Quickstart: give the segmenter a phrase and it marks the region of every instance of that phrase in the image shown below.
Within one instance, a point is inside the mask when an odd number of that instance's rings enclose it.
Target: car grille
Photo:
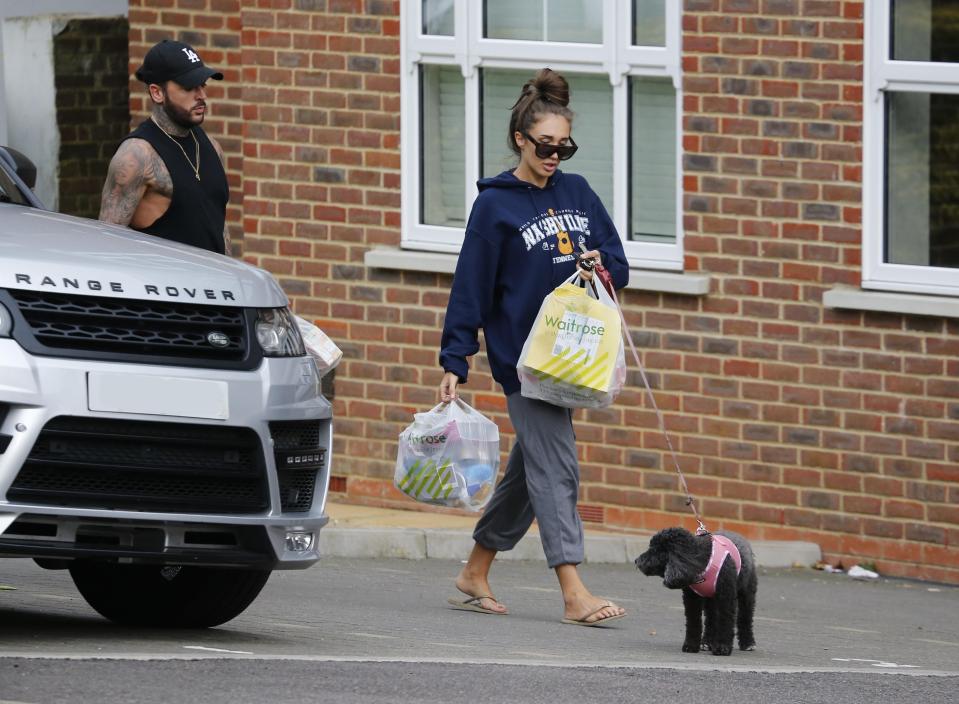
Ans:
[[[270,423],[270,430],[274,445],[274,452],[280,489],[281,507],[284,512],[305,512],[311,509],[315,492],[317,476],[325,466],[327,450],[321,446],[320,421],[279,421]]]
[[[7,493],[7,499],[38,504],[173,512],[254,513],[269,507],[269,493],[260,439],[252,429],[217,426],[72,417],[57,417],[45,426],[25,463]]]
[[[155,301],[147,301],[18,290],[0,291],[0,302],[6,303],[15,316],[14,336],[25,349],[39,355],[196,366],[251,369],[259,363],[258,347],[250,344],[251,314],[241,308]],[[224,340],[222,346],[215,346],[210,339]]]

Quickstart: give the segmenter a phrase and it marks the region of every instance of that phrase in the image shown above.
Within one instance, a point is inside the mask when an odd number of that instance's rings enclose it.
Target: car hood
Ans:
[[[0,288],[32,290],[71,294],[249,307],[280,307],[288,304],[287,297],[269,273],[228,257],[105,223],[21,206],[1,205],[0,210]]]

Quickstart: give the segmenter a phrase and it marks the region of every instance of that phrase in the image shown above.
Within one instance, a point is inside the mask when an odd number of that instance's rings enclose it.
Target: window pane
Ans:
[[[421,209],[420,220],[423,224],[459,227],[465,226],[465,136],[464,131],[465,97],[464,82],[459,67],[425,65],[420,67],[420,126],[421,172],[420,195]]]
[[[607,77],[578,74],[563,74],[570,85],[571,96],[570,107],[575,113],[572,136],[580,148],[570,160],[562,162],[560,167],[563,171],[582,174],[600,197],[608,211],[613,211],[612,137],[612,90]],[[487,177],[515,167],[518,161],[507,145],[507,136],[511,107],[519,96],[522,86],[533,75],[528,71],[485,69],[482,74],[482,176]]]
[[[899,60],[945,62],[959,62],[959,5],[953,0],[895,0],[892,4],[893,17],[891,31],[892,59]]]
[[[422,35],[437,35],[454,36],[454,0],[422,0]]]
[[[633,0],[633,34],[632,41],[633,45],[661,47],[665,46],[665,0]]]
[[[959,268],[959,128],[959,95],[911,93],[890,93],[887,98],[887,116],[886,221],[885,262],[896,264]]]
[[[602,43],[602,4],[593,0],[485,0],[485,37],[497,39],[589,43]]]
[[[676,160],[677,156],[676,97],[672,82],[668,79],[631,77],[630,82],[630,228],[628,240],[671,243],[675,241],[676,229]]]

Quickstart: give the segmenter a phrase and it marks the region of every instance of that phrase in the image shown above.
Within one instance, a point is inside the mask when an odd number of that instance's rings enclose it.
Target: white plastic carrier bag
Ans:
[[[322,377],[337,366],[342,358],[342,352],[330,338],[316,325],[298,316],[294,316],[308,354],[313,358],[316,365],[318,374]]]
[[[610,405],[622,389],[627,376],[619,310],[604,287],[587,281],[584,288],[576,284],[580,276],[576,273],[546,296],[524,345],[517,366],[522,396],[543,400],[559,406],[571,408],[598,408]]]
[[[413,423],[400,434],[393,484],[401,491],[417,501],[429,504],[479,511],[485,507],[492,495],[499,464],[499,433],[497,425],[464,402],[458,399],[453,402],[438,405],[428,412],[415,414]]]

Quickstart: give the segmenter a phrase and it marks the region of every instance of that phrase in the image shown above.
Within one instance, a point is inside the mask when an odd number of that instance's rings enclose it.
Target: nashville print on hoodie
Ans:
[[[479,351],[478,330],[483,328],[492,375],[507,396],[521,389],[515,366],[545,296],[574,273],[582,245],[587,250],[598,250],[617,290],[627,285],[629,270],[621,240],[603,204],[582,176],[556,171],[542,188],[516,178],[510,170],[478,182],[479,193],[470,214],[449,297],[441,343],[440,364],[445,371],[456,373],[461,384],[467,381],[468,365],[466,358]]]

